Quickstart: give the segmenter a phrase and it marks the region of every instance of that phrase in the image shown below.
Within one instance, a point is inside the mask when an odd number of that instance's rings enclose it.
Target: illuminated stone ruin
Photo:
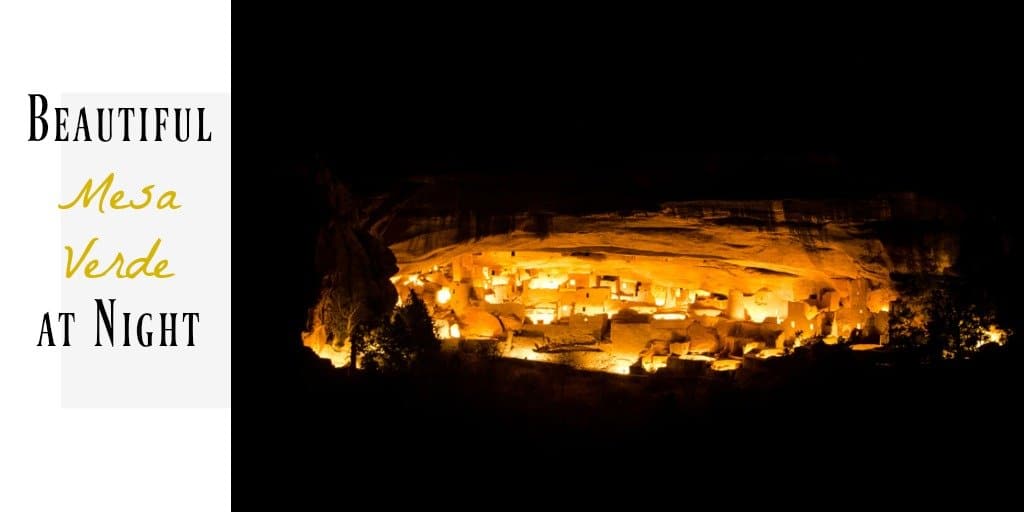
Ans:
[[[411,266],[416,270],[393,277],[401,302],[412,290],[424,298],[433,313],[439,337],[454,345],[457,340],[498,343],[500,354],[510,358],[569,363],[585,369],[629,373],[631,365],[651,372],[678,358],[710,362],[715,370],[735,370],[743,356],[769,357],[818,337],[823,343],[836,343],[839,338],[858,338],[864,343],[885,343],[888,305],[896,297],[885,285],[864,278],[834,279],[816,285],[796,279],[750,279],[745,287],[703,288],[700,268],[685,260],[629,255],[564,254],[545,251],[504,250],[461,254],[426,268]]]
[[[492,344],[504,357],[569,364],[584,369],[622,373],[679,370],[695,365],[725,372],[789,353],[792,348],[811,343],[833,344],[845,340],[867,350],[887,343],[889,305],[898,298],[890,277],[894,273],[943,272],[957,256],[956,240],[942,235],[910,248],[884,241],[876,227],[889,221],[893,205],[885,202],[858,204],[840,209],[830,203],[744,202],[702,202],[667,204],[660,212],[643,214],[551,215],[541,236],[528,215],[514,220],[506,231],[467,238],[450,219],[419,214],[393,222],[385,217],[376,233],[394,254],[400,271],[391,278],[400,302],[414,289],[426,302],[446,347],[481,343]]]

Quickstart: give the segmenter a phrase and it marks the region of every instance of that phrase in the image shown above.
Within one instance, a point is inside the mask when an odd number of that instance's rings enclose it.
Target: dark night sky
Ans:
[[[320,37],[307,40],[314,50],[252,73],[267,96],[252,98],[267,107],[244,115],[267,129],[252,136],[267,143],[259,147],[287,160],[319,155],[348,180],[386,189],[394,178],[421,174],[500,173],[544,177],[552,173],[587,176],[596,170],[642,175],[683,185],[697,185],[716,195],[727,189],[737,196],[861,195],[883,190],[909,190],[959,194],[991,191],[993,181],[1019,161],[1009,128],[1015,125],[1006,66],[995,53],[966,49],[832,49],[813,46],[765,49],[678,50],[660,40],[638,40],[619,46],[603,43],[556,48],[557,39],[471,44],[467,41],[395,41],[349,46]],[[795,176],[790,183],[759,179],[780,170]],[[972,177],[949,180],[935,177],[944,171]]]

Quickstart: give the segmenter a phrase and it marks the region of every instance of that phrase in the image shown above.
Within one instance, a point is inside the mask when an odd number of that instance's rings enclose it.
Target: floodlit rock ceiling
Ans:
[[[803,298],[823,288],[848,290],[850,281],[859,278],[869,279],[875,287],[888,287],[893,264],[880,240],[860,237],[855,227],[829,223],[813,226],[778,223],[774,225],[756,225],[757,221],[708,212],[709,216],[695,217],[677,216],[668,211],[658,214],[636,216],[600,215],[581,217],[558,216],[551,219],[551,232],[542,239],[534,233],[520,231],[463,242],[455,242],[452,231],[440,228],[391,245],[403,274],[426,271],[465,253],[485,253],[495,265],[631,276],[635,279],[689,289],[700,289],[727,294],[731,289],[752,293],[766,287],[788,299]]]
[[[907,216],[915,216],[915,222],[942,214],[928,211],[913,202],[865,201],[839,204],[826,201],[698,201],[665,205],[660,212],[630,215],[610,214],[578,216],[550,215],[541,228],[535,216],[515,217],[506,233],[466,238],[450,218],[422,216],[405,219],[401,229],[388,229],[383,235],[397,259],[402,273],[422,272],[464,253],[488,253],[498,264],[542,268],[566,268],[613,275],[634,274],[635,278],[690,289],[701,289],[725,294],[734,289],[750,294],[766,287],[791,300],[804,298],[823,289],[848,290],[850,281],[860,278],[870,281],[872,289],[891,287],[890,273],[942,272],[956,259],[956,241],[937,233],[925,235],[917,227],[893,237],[891,226],[903,227]]]
[[[383,218],[372,227],[396,256],[399,274],[392,278],[400,298],[413,289],[426,300],[442,338],[493,341],[504,356],[566,363],[571,349],[575,366],[626,374],[634,366],[648,370],[690,364],[705,364],[717,370],[735,370],[746,355],[775,356],[814,337],[832,343],[841,337],[877,344],[886,340],[889,303],[898,296],[891,278],[894,273],[943,272],[956,260],[956,241],[934,223],[935,212],[922,211],[922,204],[883,200],[837,203],[822,201],[702,201],[666,204],[657,212],[588,214],[533,214],[462,217],[439,215],[426,209]],[[921,230],[923,220],[933,227]]]

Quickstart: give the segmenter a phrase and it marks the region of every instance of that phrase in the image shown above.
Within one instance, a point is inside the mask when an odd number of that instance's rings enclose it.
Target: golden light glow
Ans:
[[[681,313],[656,313],[651,317],[655,320],[684,320],[687,318],[685,314]]]
[[[533,289],[558,289],[567,280],[563,277],[542,276],[544,277],[536,277],[529,280],[528,284],[528,288]]]
[[[722,311],[717,309],[704,308],[692,309],[692,312],[698,316],[713,317],[717,317],[721,315]]]
[[[335,349],[332,347],[324,347],[316,354],[323,359],[328,359],[334,368],[341,368],[348,365],[350,362],[350,350],[346,348],[344,349]]]
[[[764,307],[753,305],[748,305],[746,311],[749,316],[751,321],[758,323],[762,323],[769,316],[768,313]]]
[[[730,359],[719,359],[712,362],[711,367],[712,371],[733,371],[738,370],[742,366],[741,362],[736,360]]]
[[[450,328],[447,320],[442,319],[434,320],[434,328],[437,335],[439,339],[448,339],[450,336]]]
[[[992,342],[999,342],[1001,338],[1001,333],[990,328],[986,333],[987,341]]]
[[[534,324],[551,324],[555,319],[555,312],[554,308],[534,308],[527,310],[526,315]]]
[[[327,335],[325,326],[321,323],[318,320],[312,331],[301,333],[302,339],[304,345],[310,349],[320,357],[329,360],[333,367],[338,368],[345,366],[350,362],[350,345],[346,344],[340,347],[328,344],[326,339]]]
[[[855,351],[865,351],[876,350],[882,346],[878,344],[854,344],[849,347]]]
[[[735,359],[715,360],[714,355],[739,343],[745,356],[764,358],[786,356],[787,350],[768,348],[781,338],[796,346],[806,345],[809,339],[830,334],[828,326],[817,329],[817,324],[829,320],[832,334],[824,343],[837,343],[837,335],[850,336],[851,329],[866,329],[886,323],[879,315],[889,311],[898,296],[890,290],[871,284],[867,303],[862,288],[836,289],[814,277],[795,279],[757,275],[707,279],[702,270],[695,270],[671,258],[634,256],[580,259],[564,252],[518,251],[511,260],[509,251],[487,250],[456,255],[449,261],[442,257],[401,267],[401,272],[391,277],[401,304],[411,289],[430,298],[438,337],[462,339],[460,325],[453,324],[457,315],[466,327],[468,337],[491,337],[507,340],[506,357],[544,361],[553,358],[534,351],[536,333],[567,341],[604,337],[593,358],[587,358],[586,368],[627,375],[638,356],[649,371],[668,364],[667,355],[654,356],[641,347],[655,337],[668,340],[688,334],[691,320],[702,335],[692,351],[687,344],[678,344],[671,350],[687,359],[704,361],[717,372],[740,369],[743,363]],[[607,315],[611,319],[624,307],[646,317],[612,319],[608,330],[597,331],[595,322],[584,323],[592,316]],[[977,332],[978,344],[1005,343],[1006,335],[994,327]],[[308,345],[327,358],[347,365],[347,360],[323,348],[327,335],[322,333]],[[538,325],[527,333],[520,332],[524,323]],[[501,317],[499,323],[486,315]]]
[[[756,349],[760,349],[764,347],[764,342],[749,342],[744,345],[743,350],[743,354],[746,354]]]
[[[753,356],[762,359],[767,359],[773,357],[779,357],[783,355],[783,350],[776,348],[767,348],[762,350],[758,353]]]
[[[977,344],[977,347],[991,343],[996,343],[1000,345],[1005,345],[1006,334],[1005,331],[994,325],[990,325],[988,329],[983,332],[984,336]]]
[[[698,361],[711,362],[715,360],[714,358],[706,355],[700,354],[685,354],[678,357],[681,359],[687,360]]]
[[[652,373],[658,370],[667,366],[667,357],[661,356],[656,356],[649,360],[645,359],[642,364],[645,370]]]

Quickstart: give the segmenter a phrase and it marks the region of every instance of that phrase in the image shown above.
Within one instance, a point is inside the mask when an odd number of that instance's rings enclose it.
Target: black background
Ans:
[[[307,473],[339,478],[368,472],[367,459],[384,465],[373,474],[401,472],[398,468],[432,466],[431,460],[383,459],[362,452],[375,449],[355,440],[347,453],[324,452],[305,443],[313,431],[346,434],[343,422],[317,415],[318,425],[290,407],[296,368],[283,363],[282,339],[298,343],[297,329],[317,282],[310,274],[308,191],[294,176],[296,166],[321,161],[360,191],[385,190],[411,175],[500,173],[529,179],[553,175],[588,176],[596,171],[628,176],[640,191],[685,190],[686,197],[868,197],[884,191],[915,191],[965,201],[1011,203],[1019,160],[1016,144],[1019,108],[1007,33],[995,27],[934,26],[924,20],[898,23],[881,33],[865,25],[835,33],[836,18],[798,23],[810,33],[762,20],[749,27],[724,17],[724,26],[707,29],[705,17],[655,14],[592,22],[576,11],[560,22],[541,11],[521,19],[491,14],[368,17],[362,14],[284,6],[271,12],[236,14],[233,24],[233,365],[233,416],[237,481],[274,492],[275,496],[309,495]],[[447,446],[446,465],[453,457],[468,468],[492,468],[507,461],[477,446]],[[860,462],[893,463],[892,454],[867,451]],[[783,184],[759,178],[780,169],[797,178]],[[911,445],[925,453],[931,441],[921,436]],[[788,454],[811,458],[816,446]]]

